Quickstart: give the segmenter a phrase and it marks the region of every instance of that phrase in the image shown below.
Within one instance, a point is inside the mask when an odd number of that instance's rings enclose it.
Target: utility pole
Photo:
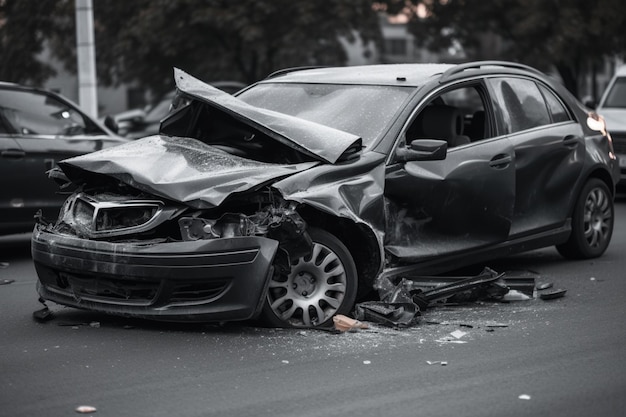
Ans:
[[[95,64],[95,46],[93,26],[93,9],[92,0],[75,0],[76,22],[77,46],[78,89],[79,105],[86,113],[93,117],[98,117],[97,98],[97,86]]]

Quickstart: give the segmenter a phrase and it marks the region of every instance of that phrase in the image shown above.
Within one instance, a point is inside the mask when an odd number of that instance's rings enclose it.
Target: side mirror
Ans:
[[[402,148],[398,148],[396,152],[396,159],[401,162],[420,161],[443,160],[446,158],[448,145],[446,141],[433,139],[419,139],[411,142],[409,146]]]
[[[118,134],[119,130],[119,128],[118,124],[115,120],[111,115],[107,115],[104,120],[104,125],[115,134]]]

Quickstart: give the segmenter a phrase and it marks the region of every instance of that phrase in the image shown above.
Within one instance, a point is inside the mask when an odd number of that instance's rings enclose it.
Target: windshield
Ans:
[[[618,77],[615,81],[607,95],[604,103],[602,107],[626,108],[626,77]]]
[[[0,90],[0,131],[4,133],[14,133],[27,136],[34,135],[56,135],[71,136],[89,134],[103,134],[104,132],[88,119],[81,114],[78,110],[50,95],[34,91]]]
[[[408,97],[414,90],[406,87],[359,85],[268,83],[262,83],[236,96],[241,100],[251,105],[286,114],[321,124],[356,135],[362,138],[365,146],[371,146],[384,131],[394,116],[403,106]]]

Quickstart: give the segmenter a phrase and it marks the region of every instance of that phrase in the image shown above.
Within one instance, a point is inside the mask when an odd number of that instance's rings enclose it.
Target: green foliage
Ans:
[[[251,83],[278,69],[291,66],[316,65],[340,65],[345,63],[346,55],[338,36],[354,41],[356,31],[366,41],[380,41],[380,33],[377,15],[371,8],[371,0],[335,0],[313,1],[273,0],[108,0],[94,2],[94,9],[97,69],[99,82],[108,85],[131,81],[158,94],[173,88],[172,67],[178,67],[208,82],[220,79],[236,80]],[[63,40],[74,30],[71,21],[53,43],[55,52],[70,66],[75,65],[74,51],[64,46]]]
[[[50,17],[54,14],[59,2],[55,0],[0,0],[0,80],[19,83],[40,85],[49,77],[54,75],[54,69],[48,64],[37,59],[37,55],[43,51],[45,39],[51,34],[54,28],[54,23]]]
[[[558,70],[566,86],[575,94],[581,76],[588,68],[601,62],[606,57],[626,55],[626,12],[623,0],[597,0],[593,2],[586,0],[433,0],[429,1],[413,0],[413,4],[424,3],[430,15],[424,19],[414,18],[410,29],[421,43],[435,50],[449,47],[456,41],[465,47],[469,59],[509,59],[524,62],[546,70],[553,66]],[[502,49],[487,52],[479,47],[486,39],[495,37],[502,40]]]

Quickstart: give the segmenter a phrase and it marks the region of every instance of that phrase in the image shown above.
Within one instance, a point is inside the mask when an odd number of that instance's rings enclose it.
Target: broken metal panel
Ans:
[[[235,97],[209,85],[193,77],[179,69],[175,68],[174,73],[177,88],[187,95],[199,100],[214,109],[229,115],[258,131],[282,143],[299,150],[324,162],[335,163],[344,152],[354,146],[361,147],[362,139],[353,134],[295,117],[249,105]],[[163,126],[167,125],[167,119],[163,122]],[[176,116],[172,115],[168,119]]]
[[[379,294],[380,301],[375,301],[357,304],[355,308],[356,319],[373,321],[380,324],[397,327],[405,327],[417,323],[421,311],[425,309],[432,303],[443,300],[462,302],[473,301],[479,299],[502,299],[510,290],[503,281],[504,273],[499,273],[489,268],[485,268],[479,275],[470,277],[454,277],[447,283],[438,285],[433,288],[425,289],[424,284],[430,284],[439,277],[417,277],[413,280],[405,278],[393,281],[391,279],[378,277],[375,286]]]
[[[319,164],[319,162],[309,162],[282,165],[259,162],[235,156],[194,139],[162,136],[152,136],[116,147],[66,160],[58,163],[66,174],[72,181],[78,182],[86,177],[86,173],[103,174],[117,179],[139,190],[188,205],[195,208],[210,208],[218,206],[231,194],[244,192],[279,178],[303,171]]]
[[[321,165],[305,172],[300,172],[277,182],[272,186],[280,191],[285,199],[307,204],[333,215],[350,219],[358,223],[365,223],[376,232],[384,232],[383,194],[384,188],[384,156],[373,152],[369,152],[353,162],[333,166]]]

